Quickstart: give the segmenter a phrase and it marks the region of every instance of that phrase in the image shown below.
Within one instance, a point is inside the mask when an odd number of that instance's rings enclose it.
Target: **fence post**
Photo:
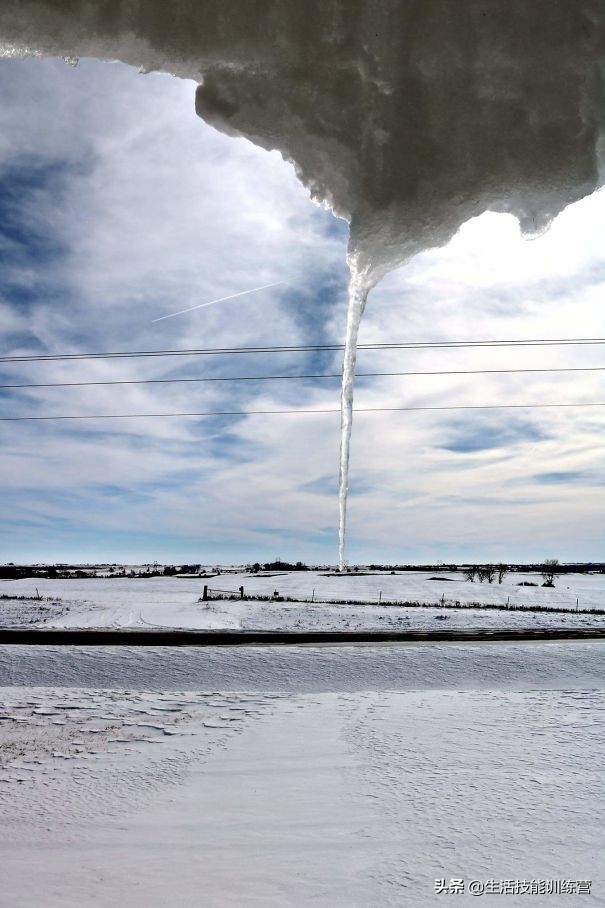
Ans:
[[[382,592],[381,590],[379,593],[379,604],[381,604],[381,600]]]
[[[240,599],[244,599],[244,587],[242,586],[239,587],[240,595]]]
[[[577,598],[576,603],[576,611],[578,611],[579,605],[579,598]]]
[[[208,589],[207,585],[204,585],[203,591],[203,595],[202,597],[203,601],[207,601],[208,597]]]
[[[310,601],[314,602],[315,589],[313,589],[312,594],[312,600]]]

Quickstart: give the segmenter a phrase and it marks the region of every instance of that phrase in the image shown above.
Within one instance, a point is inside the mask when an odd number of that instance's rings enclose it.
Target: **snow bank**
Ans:
[[[570,689],[578,687],[603,690],[605,686],[603,667],[604,645],[603,641],[554,643],[436,644],[382,646],[304,647],[148,647],[0,646],[0,687],[16,685],[73,688],[90,687],[122,690],[189,691],[203,690],[306,693],[342,691],[477,689]]]
[[[485,0],[404,2],[395,0],[310,0],[304,4],[279,0],[232,0],[228,3],[148,0],[81,0],[62,5],[50,0],[6,0],[0,10],[0,52],[9,57],[26,53],[118,59],[143,68],[163,70],[200,81],[195,108],[206,121],[226,133],[246,137],[292,161],[312,196],[351,222],[350,256],[370,282],[420,249],[446,242],[463,221],[488,209],[515,213],[525,233],[540,231],[563,207],[596,189],[603,182],[599,146],[603,133],[602,74],[605,10],[602,0]]]

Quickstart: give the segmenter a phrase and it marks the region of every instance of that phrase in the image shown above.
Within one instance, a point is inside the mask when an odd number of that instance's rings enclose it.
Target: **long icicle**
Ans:
[[[369,287],[350,262],[351,272],[348,293],[348,303],[346,336],[343,363],[341,401],[341,434],[339,484],[339,570],[344,571],[345,561],[346,512],[347,506],[350,448],[353,414],[353,401],[355,370],[357,354],[357,343],[360,323],[366,305]]]

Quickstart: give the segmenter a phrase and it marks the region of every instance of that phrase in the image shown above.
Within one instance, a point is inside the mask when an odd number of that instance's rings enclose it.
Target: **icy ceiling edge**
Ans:
[[[594,191],[602,182],[599,154],[604,120],[603,61],[605,0],[384,0],[171,0],[64,0],[5,0],[0,7],[0,44],[6,57],[29,53],[70,57],[95,56],[198,80],[196,110],[210,124],[229,134],[245,136],[264,148],[280,150],[314,197],[351,222],[350,254],[371,282],[421,249],[445,243],[465,220],[487,209],[515,213],[526,233],[539,231],[568,204]]]

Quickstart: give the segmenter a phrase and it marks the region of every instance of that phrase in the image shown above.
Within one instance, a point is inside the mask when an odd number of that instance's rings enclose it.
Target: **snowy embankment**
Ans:
[[[202,904],[209,907],[298,905],[346,908],[435,905],[435,880],[592,880],[590,904],[603,905],[605,869],[600,841],[605,817],[605,687],[602,669],[605,644],[514,645],[217,650],[0,647],[0,857],[3,904],[25,908],[109,908],[119,903],[139,908]],[[575,904],[574,897],[537,898],[531,904]]]
[[[320,571],[269,574],[225,573],[209,579],[193,577],[111,578],[0,581],[0,595],[23,596],[39,594],[50,601],[0,600],[0,624],[4,626],[113,627],[188,628],[211,629],[308,629],[421,628],[434,627],[439,618],[450,627],[540,627],[603,626],[605,616],[585,614],[581,610],[605,608],[605,574],[570,574],[559,577],[554,588],[542,587],[540,575],[508,574],[501,585],[465,581],[461,575],[415,572],[336,576]],[[200,602],[206,583],[210,588],[210,596],[238,595],[243,585],[245,596],[271,596],[275,593],[294,602],[212,599]],[[513,611],[517,607],[537,607],[547,610],[568,609],[569,613]],[[416,603],[431,607],[416,608],[388,605],[392,601]],[[330,600],[353,600],[364,604],[331,604]],[[483,610],[473,605],[502,606],[501,610]],[[468,608],[451,608],[457,604]],[[518,585],[532,582],[535,586]]]
[[[267,646],[237,647],[101,647],[0,645],[0,686],[37,686],[125,690],[255,692],[311,693],[322,692],[352,693],[369,690],[510,689],[571,689],[578,686],[593,689],[605,687],[604,641],[552,643],[442,644],[323,647]]]

